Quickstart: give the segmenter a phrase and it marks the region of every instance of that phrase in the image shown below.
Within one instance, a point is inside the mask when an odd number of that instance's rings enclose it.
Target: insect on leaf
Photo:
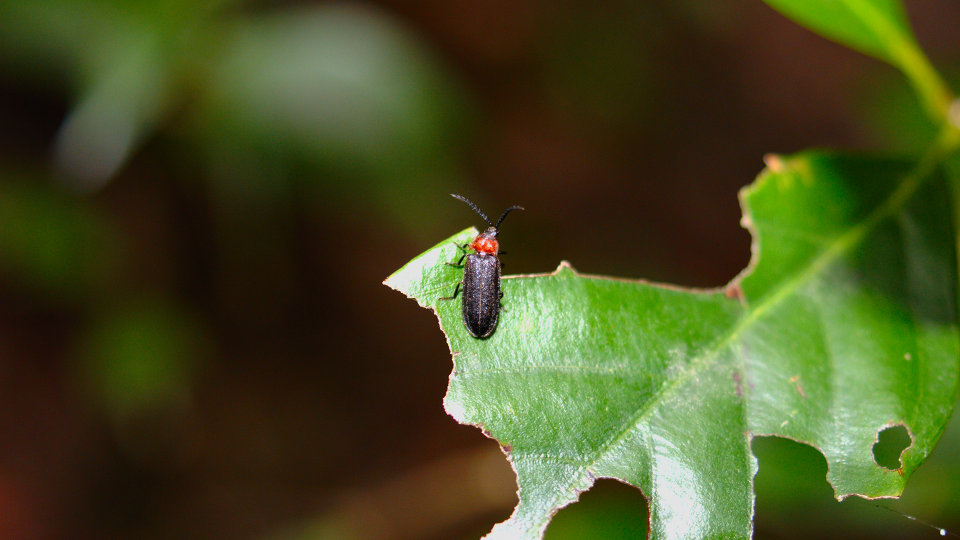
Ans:
[[[500,326],[488,340],[473,339],[462,325],[458,301],[436,302],[461,279],[457,271],[444,264],[475,231],[465,230],[417,257],[385,282],[437,312],[453,356],[454,367],[445,401],[446,411],[461,423],[476,425],[501,444],[517,474],[520,501],[508,520],[494,527],[488,538],[540,538],[557,509],[573,502],[601,476],[619,479],[641,489],[649,501],[651,538],[750,538],[757,462],[750,449],[751,437],[772,434],[808,443],[827,457],[829,481],[839,499],[852,494],[875,497],[899,495],[911,473],[929,455],[951,412],[958,388],[957,274],[949,190],[940,170],[906,161],[810,152],[772,160],[756,182],[742,191],[743,221],[754,235],[752,266],[724,289],[697,291],[636,281],[581,275],[564,263],[551,274],[506,277]],[[904,425],[912,440],[895,471],[876,464],[872,450],[879,432],[891,425]]]

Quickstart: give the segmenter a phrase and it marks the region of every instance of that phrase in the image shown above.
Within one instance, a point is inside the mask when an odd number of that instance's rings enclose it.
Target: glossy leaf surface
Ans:
[[[753,435],[781,435],[811,444],[825,455],[836,495],[894,496],[932,449],[950,414],[958,386],[957,282],[949,190],[938,169],[897,161],[808,152],[791,158],[772,158],[768,169],[742,195],[744,222],[755,235],[752,267],[724,290],[694,291],[641,282],[580,275],[564,263],[552,274],[504,278],[504,312],[495,334],[484,341],[470,337],[460,319],[459,300],[437,301],[452,292],[460,273],[445,264],[476,231],[466,230],[417,257],[385,282],[437,312],[455,361],[444,406],[459,422],[476,425],[502,445],[518,475],[520,501],[510,519],[494,528],[490,538],[539,538],[558,508],[575,501],[599,477],[617,478],[642,489],[648,497],[653,538],[746,538],[752,534],[753,478],[758,467],[749,447]],[[896,472],[876,465],[872,451],[878,432],[893,424],[904,424],[913,440]]]

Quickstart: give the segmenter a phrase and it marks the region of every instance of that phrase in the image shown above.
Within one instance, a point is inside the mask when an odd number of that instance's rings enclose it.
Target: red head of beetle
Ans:
[[[499,249],[499,243],[496,237],[497,230],[491,227],[482,233],[477,235],[469,247],[475,251],[478,255],[490,255],[497,256]]]

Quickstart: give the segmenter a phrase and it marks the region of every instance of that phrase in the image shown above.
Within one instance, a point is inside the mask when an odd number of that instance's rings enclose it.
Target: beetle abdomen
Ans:
[[[500,306],[500,289],[501,267],[497,256],[482,254],[469,254],[466,258],[464,270],[462,308],[464,322],[470,334],[478,338],[484,338],[490,335],[497,325]]]

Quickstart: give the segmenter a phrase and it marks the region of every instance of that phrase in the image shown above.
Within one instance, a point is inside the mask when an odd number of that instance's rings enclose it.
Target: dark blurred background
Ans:
[[[497,1],[264,2],[167,0],[0,0],[0,538],[456,539],[477,537],[508,515],[515,501],[515,480],[496,443],[445,416],[441,403],[452,363],[433,315],[380,284],[385,277],[419,252],[479,219],[447,193],[462,192],[493,214],[513,203],[528,208],[504,227],[507,273],[551,271],[564,258],[581,271],[715,287],[733,278],[749,260],[749,235],[739,227],[737,192],[761,170],[763,153],[829,147],[912,152],[930,135],[908,88],[892,69],[804,31],[757,0],[710,2],[687,0],[575,2]],[[863,500],[834,503],[819,453],[787,440],[755,440],[759,460],[757,538],[934,538],[938,533]],[[641,492],[606,479],[555,519],[547,538],[638,538],[646,533],[645,503]],[[883,503],[960,532],[960,426],[955,421],[929,462],[916,474],[902,501]],[[949,0],[915,0],[907,4],[920,41],[938,66],[949,74],[960,64],[960,4]]]

